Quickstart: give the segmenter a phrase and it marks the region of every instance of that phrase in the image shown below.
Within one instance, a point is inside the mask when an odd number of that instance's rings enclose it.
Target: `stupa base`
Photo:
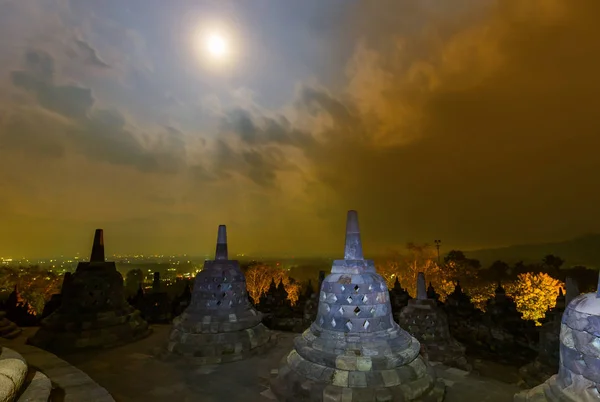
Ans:
[[[323,366],[303,359],[294,349],[283,360],[277,376],[271,380],[271,390],[280,402],[297,402],[304,401],[317,402],[328,401],[373,402],[392,401],[403,402],[441,402],[445,395],[445,385],[441,380],[437,380],[433,369],[419,356],[411,363],[388,370],[349,371]]]
[[[465,347],[456,341],[452,341],[445,343],[424,344],[427,352],[428,360],[432,362],[439,362],[450,367],[455,367],[465,371],[472,371],[472,366],[465,357]]]
[[[7,339],[13,339],[17,337],[22,333],[22,329],[20,328],[14,323],[6,318],[6,312],[0,312],[0,337]]]
[[[133,312],[118,317],[115,312],[109,312],[98,314],[95,321],[64,322],[59,325],[60,319],[53,319],[51,324],[42,324],[39,330],[28,340],[29,344],[57,354],[65,354],[87,349],[95,349],[110,348],[133,342],[147,337],[152,331],[146,321],[142,319],[139,311],[135,310]]]
[[[600,400],[600,394],[598,385],[580,375],[574,374],[571,378],[574,382],[570,385],[563,384],[558,375],[554,375],[545,382],[531,389],[523,391],[515,395],[514,402],[592,402]]]
[[[172,330],[167,347],[167,352],[163,358],[182,358],[190,361],[190,363],[201,365],[208,364],[218,364],[242,360],[263,352],[275,345],[277,341],[275,334],[269,331],[263,324],[260,323],[251,328],[228,332],[206,332],[196,333],[186,332],[176,327]]]
[[[525,387],[532,388],[544,382],[555,374],[557,374],[558,363],[552,365],[543,362],[538,358],[532,362],[527,364],[519,368],[519,376]]]

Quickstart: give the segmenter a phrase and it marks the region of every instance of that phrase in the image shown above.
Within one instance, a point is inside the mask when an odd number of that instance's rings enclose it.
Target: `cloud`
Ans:
[[[600,3],[592,0],[573,2],[562,0],[523,2],[512,0],[499,0],[474,8],[464,6],[445,15],[437,10],[438,0],[421,4],[404,1],[388,2],[388,7],[368,2],[356,3],[355,16],[365,23],[351,37],[360,39],[347,66],[348,80],[347,93],[333,94],[323,88],[301,86],[294,103],[294,124],[282,124],[286,118],[273,118],[249,108],[229,113],[225,127],[248,146],[269,144],[285,149],[290,146],[300,149],[306,161],[307,183],[319,189],[315,194],[334,194],[333,206],[363,210],[376,231],[374,240],[381,244],[398,244],[411,239],[426,241],[433,236],[467,247],[561,238],[600,228],[600,221],[593,212],[600,199],[600,190],[590,185],[600,168],[600,160],[595,157],[600,123],[594,116],[600,105],[597,73],[600,69],[600,29],[591,16],[600,14]],[[422,25],[402,26],[371,24],[365,22],[386,20],[386,15],[402,15],[407,22],[414,18]],[[303,121],[311,121],[311,126],[298,130]],[[585,187],[586,198],[577,197]]]
[[[110,66],[99,57],[97,51],[87,42],[81,39],[75,39],[75,43],[77,47],[77,51],[74,53],[80,55],[86,63],[92,66],[103,68],[110,68]]]
[[[58,113],[66,117],[77,119],[85,118],[88,111],[92,106],[94,102],[90,88],[84,88],[72,85],[56,85],[53,83],[54,73],[54,62],[52,57],[47,53],[43,51],[34,51],[30,50],[25,53],[25,66],[26,70],[18,71],[12,71],[10,77],[13,85],[29,92],[35,95],[40,105],[47,109]]]
[[[18,104],[0,103],[0,149],[67,160],[74,152],[91,171],[97,168],[113,179],[102,183],[108,189],[119,176],[120,192],[145,193],[124,209],[119,203],[128,203],[114,190],[99,214],[104,218],[120,208],[121,215],[138,213],[141,220],[164,207],[208,217],[230,222],[253,235],[244,245],[292,250],[299,244],[315,253],[329,248],[343,231],[345,209],[359,209],[368,253],[402,247],[403,242],[442,239],[445,247],[478,247],[523,242],[557,240],[600,229],[600,218],[596,212],[600,197],[596,183],[600,162],[596,154],[600,124],[595,117],[599,108],[600,29],[593,17],[600,14],[598,0],[517,0],[457,1],[365,0],[345,5],[345,23],[329,29],[340,36],[321,39],[331,44],[330,81],[299,83],[294,99],[277,110],[262,109],[249,89],[235,92],[235,104],[202,92],[203,109],[170,101],[168,108],[152,108],[155,100],[166,94],[173,99],[187,99],[175,86],[166,91],[169,69],[149,60],[145,36],[111,20],[105,21],[97,14],[81,35],[59,36],[90,39],[88,46],[69,41],[92,74],[74,74],[59,56],[65,48],[41,46],[27,52],[19,68],[10,65],[11,100]],[[123,92],[109,92],[105,75],[88,67],[106,59]],[[272,234],[254,237],[253,227],[269,227]],[[74,169],[68,164],[51,172],[57,176]],[[164,203],[148,195],[160,191],[167,195]],[[171,124],[172,113],[179,113],[181,124]],[[86,15],[82,2],[74,15]],[[58,208],[48,201],[48,214]],[[294,234],[280,236],[294,226]],[[215,131],[206,132],[216,119]]]
[[[94,160],[120,165],[131,166],[145,172],[173,173],[181,171],[185,164],[185,145],[180,132],[171,128],[161,132],[152,133],[150,137],[157,139],[156,143],[145,146],[121,113],[115,110],[94,108],[95,101],[91,89],[70,84],[62,85],[55,82],[54,58],[47,52],[40,50],[30,50],[25,53],[23,70],[11,71],[10,77],[13,85],[35,96],[40,106],[59,115],[73,124],[67,124],[65,136],[45,136],[43,142],[49,156],[63,156],[62,148],[65,140],[79,152]],[[12,138],[13,144],[19,138],[24,141],[22,146],[26,146],[32,135],[22,135],[18,137],[13,134],[7,138]],[[23,131],[14,127],[5,127],[13,133]],[[41,134],[36,134],[38,141]],[[13,120],[13,124],[19,123]]]

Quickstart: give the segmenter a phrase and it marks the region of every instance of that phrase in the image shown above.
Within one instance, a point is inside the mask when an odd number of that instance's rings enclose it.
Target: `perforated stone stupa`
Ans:
[[[275,338],[261,322],[262,316],[251,304],[248,298],[245,279],[237,260],[228,260],[228,255],[225,225],[219,225],[215,260],[205,262],[203,270],[197,274],[190,304],[182,314],[173,320],[173,326],[167,347],[171,355],[193,358],[196,364],[212,364],[240,360],[264,350],[273,344]]]
[[[82,349],[111,347],[137,340],[144,337],[150,333],[147,322],[142,319],[139,311],[135,310],[127,301],[124,294],[123,279],[114,262],[105,262],[103,235],[103,229],[96,229],[90,261],[79,263],[75,272],[69,281],[65,281],[62,288],[61,305],[51,314],[41,321],[40,328],[29,340],[32,345],[57,353],[63,353]]]
[[[515,395],[515,402],[591,402],[600,400],[600,280],[597,292],[584,294],[578,296],[572,300],[563,313],[560,334],[560,357],[559,372],[541,385]]]
[[[399,327],[392,317],[388,291],[385,280],[376,273],[373,261],[363,259],[362,248],[356,211],[348,211],[344,260],[334,260],[331,273],[326,277],[320,290],[319,307],[316,321],[300,336],[295,339],[294,349],[284,358],[277,376],[272,380],[271,389],[280,401],[346,401],[350,402],[385,401],[442,401],[444,394],[444,385],[436,379],[434,371],[420,355],[420,342]]]
[[[449,330],[448,320],[445,312],[438,307],[436,300],[428,297],[425,288],[425,277],[423,272],[419,272],[417,280],[417,297],[408,301],[408,305],[402,309],[398,316],[398,323],[421,342],[426,348],[429,361],[434,361],[441,362],[449,366],[454,366],[464,370],[470,371],[472,367],[467,361],[465,355],[465,347],[452,337]]]

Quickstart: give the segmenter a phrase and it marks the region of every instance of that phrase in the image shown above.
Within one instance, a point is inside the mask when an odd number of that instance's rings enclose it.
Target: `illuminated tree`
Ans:
[[[518,280],[509,286],[505,287],[507,293],[514,298],[517,308],[523,315],[523,319],[538,321],[540,319],[544,317],[547,310],[555,306],[559,290],[565,284],[544,273],[528,273],[518,274]]]
[[[276,283],[283,281],[284,286],[288,294],[288,298],[293,306],[295,305],[298,299],[300,292],[300,284],[290,278],[288,272],[283,269],[264,264],[251,265],[246,271],[245,274],[248,293],[253,300],[255,304],[259,302],[261,296],[267,291],[272,280]]]
[[[440,287],[442,278],[440,270],[436,262],[437,258],[435,248],[427,244],[422,244],[408,243],[406,247],[406,251],[404,255],[396,252],[392,253],[387,259],[381,260],[376,262],[376,267],[378,272],[386,281],[388,288],[392,288],[397,276],[402,285],[413,297],[416,296],[416,281],[419,272],[424,272],[427,281],[431,281],[434,287]],[[438,291],[444,299],[447,294],[442,294]]]

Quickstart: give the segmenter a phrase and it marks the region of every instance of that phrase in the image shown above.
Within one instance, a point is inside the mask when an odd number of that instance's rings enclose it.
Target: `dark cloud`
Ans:
[[[221,132],[231,133],[242,140],[247,145],[259,145],[269,143],[302,147],[309,145],[314,139],[310,134],[294,128],[285,116],[277,114],[274,118],[238,107],[228,111],[222,121],[221,128]]]
[[[92,66],[103,68],[110,68],[110,66],[99,57],[97,51],[87,42],[83,40],[79,39],[75,39],[75,43],[77,47],[79,52],[78,52],[86,63]]]
[[[11,81],[15,86],[35,94],[39,103],[46,109],[51,110],[69,118],[80,119],[84,119],[94,103],[92,95],[91,89],[70,85],[55,85],[53,81],[54,69],[54,62],[52,56],[43,51],[28,51],[25,55],[25,70],[11,72]]]
[[[600,14],[600,3],[593,0],[572,2],[563,0],[524,2],[512,0],[498,0],[485,9],[466,9],[447,16],[430,12],[436,2],[424,7],[402,1],[389,3],[389,8],[359,2],[355,11],[361,20],[378,21],[386,15],[420,16],[431,15],[430,21],[419,27],[399,27],[364,24],[362,34],[370,41],[360,43],[349,65],[348,93],[340,96],[318,87],[302,86],[294,103],[296,111],[317,121],[309,134],[250,111],[236,110],[227,117],[227,129],[248,145],[294,145],[305,154],[314,180],[310,186],[327,186],[336,197],[335,205],[341,208],[358,208],[376,231],[373,239],[379,246],[401,244],[408,240],[429,241],[434,238],[447,239],[448,244],[469,247],[558,239],[600,229],[600,221],[594,211],[600,199],[600,189],[591,185],[600,169],[600,159],[594,156],[599,145],[600,122],[594,117],[600,106],[600,81],[596,78],[600,67],[600,28],[591,16]],[[259,167],[263,160],[254,155],[249,160]],[[311,141],[297,142],[298,135]]]
[[[356,51],[359,56],[353,60],[350,91],[355,100],[346,107],[318,92],[304,93],[304,103],[315,104],[329,114],[336,123],[319,150],[309,154],[318,179],[332,187],[342,203],[355,205],[365,211],[382,239],[402,241],[409,236],[401,233],[399,228],[424,241],[435,236],[466,247],[570,236],[592,229],[600,230],[600,220],[591,217],[600,196],[600,190],[588,186],[600,169],[600,159],[593,157],[599,141],[600,123],[593,115],[600,106],[600,98],[593,96],[600,88],[596,72],[600,67],[600,29],[590,16],[600,12],[600,3],[593,1],[525,1],[501,0],[468,25],[456,26],[436,18],[423,35],[395,36],[392,28],[380,29],[374,26],[367,36],[380,40],[371,53]],[[356,11],[364,19],[375,21],[385,13],[397,15],[396,8],[374,7],[361,3]],[[416,53],[406,53],[412,40],[425,45]],[[405,43],[390,51],[390,42]],[[358,105],[361,114],[352,113],[352,104]],[[578,217],[582,214],[590,214],[585,224]],[[577,197],[585,187],[588,199]],[[398,12],[407,2],[398,2]],[[354,132],[358,141],[349,140]],[[429,34],[438,27],[437,36]]]
[[[139,138],[128,126],[125,118],[119,111],[93,108],[95,102],[91,89],[72,85],[59,85],[54,82],[54,59],[46,52],[37,50],[25,52],[25,69],[11,72],[11,80],[13,85],[35,95],[40,105],[46,109],[73,120],[73,125],[66,130],[66,137],[77,150],[92,159],[120,165],[132,166],[142,171],[151,172],[174,173],[182,170],[185,164],[185,145],[181,133],[171,127],[163,133],[152,133],[149,137],[158,138],[158,142],[151,147],[144,146]],[[55,156],[62,155],[58,149],[62,149],[61,138],[57,137],[45,137],[43,142],[49,153]],[[20,135],[25,144],[31,136]],[[35,136],[41,137],[42,133]]]

